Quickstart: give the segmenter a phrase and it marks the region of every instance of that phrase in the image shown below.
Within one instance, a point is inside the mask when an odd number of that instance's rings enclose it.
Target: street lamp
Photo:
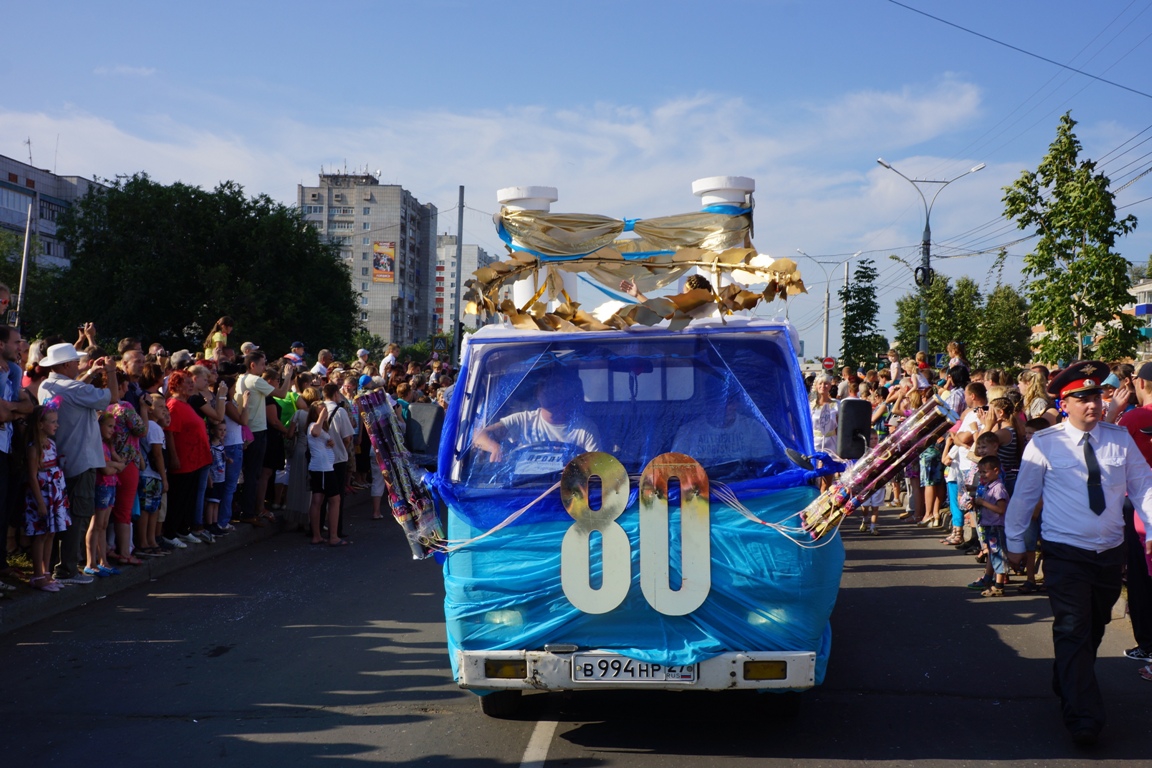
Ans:
[[[936,199],[945,186],[965,176],[985,168],[985,163],[980,163],[967,171],[951,179],[943,180],[913,179],[906,176],[882,158],[878,158],[877,162],[887,169],[892,171],[913,185],[922,199],[925,215],[925,224],[922,236],[922,257],[921,266],[914,271],[914,281],[921,291],[920,313],[919,351],[928,354],[927,291],[932,279],[930,263],[931,253],[931,240],[930,215]],[[932,184],[938,186],[930,201],[925,196],[920,184]]]
[[[828,357],[830,308],[830,272],[824,266],[838,266],[842,263],[844,267],[844,288],[848,288],[849,275],[848,266],[851,261],[863,252],[858,251],[842,262],[821,262],[799,248],[796,252],[808,258],[814,263],[820,266],[825,277],[825,290],[822,359]],[[846,298],[841,310],[846,313]]]

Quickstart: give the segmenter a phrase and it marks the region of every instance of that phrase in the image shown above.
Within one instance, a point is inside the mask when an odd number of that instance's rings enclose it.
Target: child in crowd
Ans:
[[[71,524],[68,500],[63,472],[58,463],[55,443],[53,439],[58,427],[58,410],[54,407],[43,405],[35,408],[29,419],[27,428],[28,446],[27,452],[28,490],[26,495],[25,532],[31,539],[31,558],[34,570],[29,585],[42,591],[57,592],[63,586],[53,579],[47,567],[55,534],[64,532]]]
[[[941,455],[941,462],[944,468],[944,472],[951,523],[951,530],[949,536],[941,540],[942,545],[958,546],[964,542],[963,536],[964,514],[959,501],[959,492],[962,479],[959,464],[962,449],[954,440],[950,433],[945,441]]]
[[[225,455],[224,442],[226,427],[224,422],[210,424],[210,442],[211,462],[208,468],[207,490],[205,499],[204,518],[205,528],[213,535],[224,535],[224,531],[217,526],[220,503],[225,486],[226,471],[229,460]]]
[[[880,507],[884,504],[886,495],[886,487],[881,486],[862,504],[860,531],[874,536],[879,535],[878,524],[878,516]],[[873,408],[873,423],[876,421],[876,410],[885,411],[884,403],[880,400],[876,391],[872,390],[865,394]],[[871,430],[869,436],[869,451],[879,442],[875,430]],[[861,387],[867,387],[867,384],[862,384]]]
[[[974,504],[978,517],[978,524],[987,547],[988,555],[984,579],[989,584],[980,594],[984,597],[1003,597],[1003,588],[1007,583],[1007,561],[1004,549],[1005,538],[1004,525],[1004,515],[1008,501],[1008,493],[1002,478],[1001,463],[995,454],[982,457],[978,464],[979,483],[975,495]]]
[[[965,514],[965,522],[976,531],[980,549],[976,559],[980,563],[987,563],[988,551],[982,528],[978,524],[978,509],[974,503],[978,482],[978,461],[986,456],[996,456],[1000,446],[999,440],[994,432],[984,432],[978,435],[968,453],[969,467],[960,479],[958,498],[961,508]],[[991,584],[981,580],[969,584],[969,588],[983,590]]]
[[[898,516],[902,519],[911,517],[913,523],[918,522],[924,515],[924,495],[920,480],[920,462],[916,460],[909,463],[903,471],[905,482],[905,511]],[[922,406],[923,399],[919,391],[915,389],[908,389],[897,404],[896,413],[899,417],[890,425],[893,431],[906,419]]]
[[[1025,594],[1032,594],[1040,592],[1042,588],[1037,582],[1037,575],[1039,571],[1040,561],[1039,555],[1042,502],[1038,502],[1024,534],[1025,551],[1024,556],[1024,571],[1025,581],[1018,586],[1018,591]],[[1024,430],[1026,441],[1030,441],[1035,433],[1052,426],[1045,418],[1039,417],[1025,421]]]
[[[885,497],[886,489],[882,487],[875,490],[862,506],[861,513],[861,521],[859,530],[874,536],[879,535],[878,524],[878,518],[879,508],[883,505]]]
[[[86,575],[104,577],[120,574],[119,570],[110,566],[108,562],[107,545],[107,527],[115,500],[118,475],[125,467],[125,463],[112,447],[115,433],[115,415],[110,412],[102,412],[99,417],[99,425],[103,446],[105,466],[98,470],[95,491],[95,510],[86,539],[87,564],[83,571]],[[135,565],[143,562],[131,555],[128,562]]]
[[[151,398],[151,416],[146,437],[141,446],[145,454],[145,468],[141,473],[138,495],[141,515],[136,527],[137,543],[136,554],[145,557],[160,557],[170,553],[159,544],[157,537],[160,529],[159,512],[164,495],[168,489],[166,470],[164,460],[165,438],[164,430],[170,423],[170,414],[162,396],[145,396]]]

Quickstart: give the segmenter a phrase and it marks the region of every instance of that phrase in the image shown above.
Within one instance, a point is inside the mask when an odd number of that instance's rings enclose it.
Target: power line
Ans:
[[[1136,201],[1132,203],[1117,208],[1117,210],[1123,210],[1121,209],[1132,207],[1132,206],[1152,200],[1152,196],[1151,196]]]
[[[1067,82],[1071,75],[1062,73],[1057,73],[1050,76],[1048,80],[1002,118],[992,127],[953,156],[952,161],[967,155],[975,156],[981,154],[980,150],[996,138],[1003,135],[1030,114],[1040,107],[1041,103],[1050,96],[1045,95],[1035,104],[1006,125],[1004,123],[1035,99],[1041,96],[1045,90],[1064,74],[1064,79],[1052,89],[1052,95]],[[1071,61],[1076,61],[1111,27],[1124,16],[1136,1],[1132,1],[1122,10],[1073,56]],[[1085,63],[1090,62],[1102,53],[1121,34],[1131,26],[1134,20],[1131,20],[1099,50],[1088,58]],[[1106,72],[1113,67],[1130,53],[1131,49],[1107,67]],[[1012,138],[1007,140],[1001,148],[1022,136],[1024,132],[1018,132]],[[1134,18],[1138,18],[1151,6],[1147,6]],[[941,163],[935,168],[940,169],[945,163]],[[1004,129],[996,131],[1002,124]],[[1083,89],[1072,95],[1078,95]]]
[[[887,0],[891,3],[944,24],[1018,52],[1090,78],[1147,98],[1152,99],[1152,94],[1147,93],[1098,76],[1029,51],[933,15],[895,0]]]

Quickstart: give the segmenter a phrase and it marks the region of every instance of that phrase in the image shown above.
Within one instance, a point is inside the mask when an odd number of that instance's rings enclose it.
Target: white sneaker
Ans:
[[[204,543],[199,537],[192,533],[183,535],[179,536],[178,535],[177,539],[187,544],[199,544]]]
[[[200,541],[206,544],[213,544],[215,540],[212,534],[206,530],[201,530],[192,532],[192,535],[198,537]]]
[[[163,547],[171,549],[181,549],[186,548],[187,545],[177,537],[172,539],[160,537],[159,541]]]

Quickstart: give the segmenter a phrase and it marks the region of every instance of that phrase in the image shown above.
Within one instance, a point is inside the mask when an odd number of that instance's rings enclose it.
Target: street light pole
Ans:
[[[945,180],[913,179],[908,177],[882,158],[878,158],[877,163],[892,171],[913,185],[921,198],[924,207],[925,221],[921,246],[921,265],[914,273],[914,281],[920,290],[920,312],[919,351],[928,354],[927,293],[932,280],[931,261],[931,238],[930,215],[936,199],[945,186],[965,176],[979,171],[985,167],[985,163],[981,163],[954,178]],[[938,186],[930,201],[925,196],[920,184],[930,184]]]

